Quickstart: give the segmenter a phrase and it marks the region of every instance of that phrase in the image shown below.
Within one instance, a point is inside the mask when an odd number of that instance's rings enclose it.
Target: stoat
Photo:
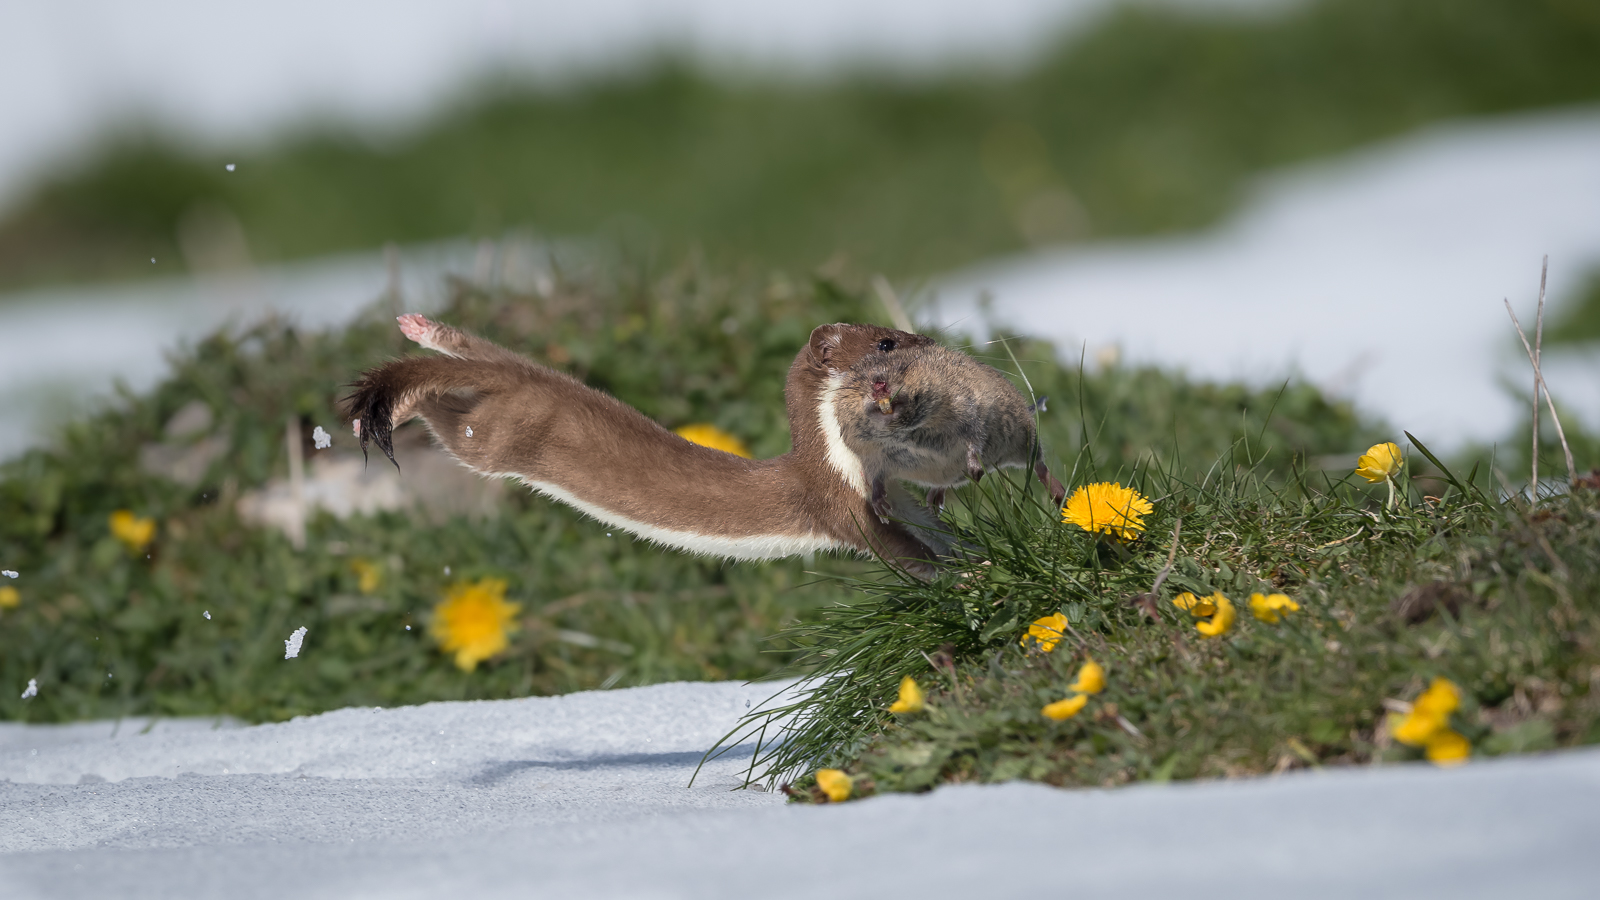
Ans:
[[[372,441],[393,461],[392,428],[421,416],[437,440],[462,464],[486,476],[514,478],[609,525],[666,546],[731,559],[768,559],[835,549],[877,554],[921,577],[931,577],[934,559],[953,548],[944,526],[895,481],[894,466],[877,465],[871,474],[862,454],[875,455],[870,434],[844,434],[859,429],[848,386],[883,381],[877,374],[901,371],[886,361],[952,353],[924,337],[869,325],[825,325],[816,329],[791,366],[784,388],[793,450],[773,459],[751,460],[688,442],[616,399],[500,346],[414,314],[398,319],[406,337],[443,355],[394,360],[362,373],[345,403],[365,450]],[[889,390],[888,407],[920,398],[917,409],[936,406],[937,385],[917,377],[913,392]],[[986,397],[982,389],[955,388],[952,393]],[[899,442],[883,458],[898,459]]]
[[[981,479],[986,468],[1031,467],[1058,504],[1066,493],[1040,457],[1032,406],[1000,371],[941,345],[924,336],[899,332],[879,338],[873,352],[841,348],[835,353],[842,365],[831,400],[846,446],[862,460],[870,499],[879,516],[889,516],[887,487],[900,479],[929,488],[928,505],[935,513],[942,506],[946,488]]]

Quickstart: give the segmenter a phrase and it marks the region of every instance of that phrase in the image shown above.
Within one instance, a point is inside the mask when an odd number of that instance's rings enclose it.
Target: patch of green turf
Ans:
[[[256,260],[280,260],[467,234],[497,236],[514,227],[561,235],[599,233],[660,248],[668,259],[700,246],[715,260],[742,260],[803,272],[841,253],[863,268],[917,276],[1038,243],[1193,228],[1229,210],[1250,175],[1453,118],[1589,102],[1600,96],[1600,9],[1585,0],[1319,0],[1267,16],[1193,16],[1161,7],[1120,9],[1012,77],[961,72],[921,80],[861,75],[820,83],[716,79],[676,62],[550,91],[488,86],[472,104],[376,144],[330,124],[266,147],[201,152],[156,135],[130,138],[36,191],[0,222],[0,285],[181,271],[180,232],[194,263],[203,263],[208,235],[236,218]]]
[[[1459,685],[1463,701],[1449,722],[1479,756],[1600,742],[1600,696],[1591,689],[1600,666],[1600,478],[1589,476],[1569,495],[1545,498],[1535,510],[1437,470],[1428,481],[1401,476],[1397,505],[1385,506],[1385,491],[1339,471],[1270,479],[1235,456],[1205,475],[1155,467],[1117,473],[1154,501],[1142,537],[1127,543],[1065,523],[1020,484],[999,481],[965,497],[973,503],[955,518],[977,553],[931,584],[894,578],[861,585],[871,597],[792,630],[789,637],[811,647],[814,692],[785,708],[760,711],[747,722],[771,743],[760,763],[795,781],[797,799],[820,801],[811,772],[818,766],[841,766],[856,777],[856,794],[923,790],[942,783],[1029,779],[1061,785],[1110,785],[1141,780],[1230,777],[1296,768],[1421,758],[1422,751],[1396,742],[1387,710],[1400,710],[1438,676]],[[1208,637],[1174,600],[1182,592],[1230,597],[1238,616],[1226,634]],[[1076,695],[1070,686],[1090,658],[1105,668],[1106,684],[1075,716],[1058,722],[1041,714],[1046,705]],[[1063,640],[1049,652],[1022,639],[1033,621],[1058,612],[1070,621]],[[1249,600],[1255,594],[1286,593],[1300,607],[1275,623],[1254,618]],[[908,675],[928,693],[924,712],[894,715],[887,710]]]
[[[725,565],[634,542],[547,500],[511,488],[489,518],[441,517],[421,511],[311,520],[303,551],[275,530],[247,526],[236,511],[239,497],[288,472],[285,421],[297,416],[305,433],[320,424],[349,448],[336,400],[359,370],[391,355],[419,351],[400,336],[386,303],[340,334],[310,334],[275,323],[207,339],[174,357],[172,376],[148,394],[126,394],[98,414],[74,424],[53,444],[0,465],[0,567],[18,570],[16,607],[0,609],[0,687],[0,718],[41,721],[138,714],[228,714],[267,721],[344,706],[505,697],[682,679],[758,678],[798,660],[798,646],[774,635],[862,599],[850,582],[879,569],[873,562],[842,559]],[[443,319],[562,368],[672,426],[708,421],[744,439],[760,457],[789,448],[781,387],[789,364],[817,323],[876,319],[878,311],[851,282],[728,275],[692,263],[664,273],[613,259],[575,268],[544,295],[517,295],[459,285]],[[1247,428],[1260,470],[1286,477],[1296,459],[1361,450],[1381,430],[1307,388],[1262,390],[1199,384],[1153,370],[1113,368],[1093,373],[1058,364],[1049,346],[1014,339],[988,348],[991,360],[1009,369],[1011,346],[1034,387],[1056,397],[1041,426],[1053,456],[1095,461],[1105,472],[1216,458]],[[510,649],[469,673],[460,671],[427,634],[431,610],[453,583],[486,576],[508,580],[507,600],[523,606]],[[215,411],[212,435],[230,446],[191,487],[151,474],[140,463],[142,448],[162,442],[165,423],[198,399]],[[136,554],[114,540],[108,516],[121,508],[157,522],[153,543]],[[283,660],[283,641],[302,624],[310,630],[299,659]],[[36,699],[17,698],[30,677],[40,681]],[[363,566],[377,576],[362,588]]]

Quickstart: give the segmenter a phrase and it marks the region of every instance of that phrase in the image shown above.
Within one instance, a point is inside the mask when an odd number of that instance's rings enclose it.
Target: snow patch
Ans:
[[[292,659],[297,657],[302,647],[303,641],[308,631],[307,626],[300,626],[285,642],[285,659]]]

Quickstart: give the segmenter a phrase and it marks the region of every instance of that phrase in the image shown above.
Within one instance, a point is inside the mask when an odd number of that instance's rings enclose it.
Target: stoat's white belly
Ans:
[[[827,536],[807,533],[763,534],[733,537],[664,528],[630,519],[606,508],[584,501],[557,485],[529,480],[516,475],[506,475],[520,481],[541,494],[571,506],[605,524],[655,543],[698,554],[737,560],[766,560],[839,549],[854,549]]]

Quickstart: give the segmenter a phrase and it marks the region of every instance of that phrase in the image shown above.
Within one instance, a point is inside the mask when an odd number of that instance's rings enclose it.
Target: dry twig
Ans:
[[[1547,384],[1543,379],[1541,364],[1542,325],[1545,302],[1548,267],[1548,255],[1543,260],[1540,290],[1536,315],[1535,341],[1531,347],[1508,299],[1503,300],[1524,347],[1534,371],[1534,388],[1532,434],[1531,489],[1533,503],[1537,501],[1539,429],[1539,399],[1542,391],[1564,452],[1569,484],[1576,475],[1573,457]]]

